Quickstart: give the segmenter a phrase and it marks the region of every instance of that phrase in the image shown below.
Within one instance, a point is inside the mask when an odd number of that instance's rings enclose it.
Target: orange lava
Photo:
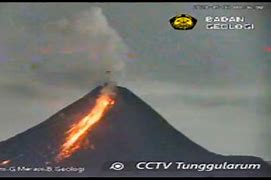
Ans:
[[[9,160],[4,160],[6,161],[2,161],[0,164],[2,166],[9,164],[11,161]]]
[[[98,98],[95,105],[87,115],[82,119],[78,122],[72,125],[72,126],[68,132],[65,141],[65,143],[61,146],[60,153],[57,155],[56,160],[58,162],[64,159],[69,157],[82,146],[84,145],[84,140],[90,130],[91,127],[100,120],[108,109],[109,107],[113,105],[115,101],[108,95],[102,95],[98,97]]]

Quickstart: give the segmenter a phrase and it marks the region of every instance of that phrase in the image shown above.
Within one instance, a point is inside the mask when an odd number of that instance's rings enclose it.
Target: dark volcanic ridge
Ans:
[[[83,173],[73,172],[35,172],[31,171],[27,172],[20,172],[0,171],[0,176],[106,176],[206,176],[210,177],[215,176],[256,176],[260,177],[271,176],[271,166],[260,158],[249,156],[223,156],[209,151],[194,142],[173,127],[162,117],[148,105],[138,97],[126,88],[120,87],[116,88],[117,92],[115,104],[97,124],[95,124],[87,137],[88,144],[87,148],[82,148],[75,153],[70,157],[58,163],[53,161],[58,152],[61,145],[65,139],[65,134],[71,125],[84,117],[93,107],[102,87],[102,86],[96,88],[88,94],[60,111],[42,123],[26,131],[0,143],[0,162],[8,159],[12,161],[4,167],[16,167],[20,166],[31,167],[82,167],[85,169]],[[181,161],[189,163],[238,163],[257,163],[261,165],[261,169],[241,170],[217,170],[207,171],[187,170],[151,171],[135,170],[135,169],[119,171],[109,170],[111,163],[116,161],[131,164],[141,161],[163,161],[170,162]]]

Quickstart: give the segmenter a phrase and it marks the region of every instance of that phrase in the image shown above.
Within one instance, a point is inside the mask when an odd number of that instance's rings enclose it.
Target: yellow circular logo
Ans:
[[[195,25],[197,21],[196,19],[189,15],[183,14],[179,15],[178,15],[174,17],[169,20],[172,27],[177,30],[186,30],[193,29],[193,28]]]

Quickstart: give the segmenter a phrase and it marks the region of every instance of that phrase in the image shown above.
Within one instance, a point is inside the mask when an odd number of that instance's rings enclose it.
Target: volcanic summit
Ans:
[[[83,97],[55,114],[45,121],[38,125],[5,141],[0,143],[0,176],[86,176],[90,177],[131,176],[167,176],[171,177],[188,176],[206,176],[204,177],[225,176],[253,176],[260,177],[271,176],[271,167],[260,158],[249,156],[224,156],[209,151],[194,142],[173,127],[161,116],[141,99],[127,89],[119,86],[115,88],[116,93],[111,104],[109,109],[105,106],[108,104],[103,104],[106,110],[98,121],[91,124],[85,134],[78,132],[73,142],[79,139],[81,143],[74,146],[71,154],[60,160],[56,161],[58,155],[70,132],[70,128],[80,121],[88,116],[93,115],[89,112],[96,108],[98,98],[100,97],[103,86],[99,86]],[[142,170],[135,169],[134,164],[142,161],[178,162],[197,163],[255,163],[260,164],[261,169],[221,169],[209,171],[187,170]],[[125,168],[121,171],[117,171],[110,169],[110,165],[114,162],[121,162],[125,164]],[[69,172],[59,171],[55,171],[49,168],[69,167]],[[21,171],[11,171],[10,167],[30,168],[29,170]],[[41,172],[33,171],[34,167],[39,167]],[[84,171],[78,172],[79,167],[84,168]]]

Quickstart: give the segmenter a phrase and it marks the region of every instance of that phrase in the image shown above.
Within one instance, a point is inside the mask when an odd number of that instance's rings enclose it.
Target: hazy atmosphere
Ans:
[[[251,155],[259,156],[266,160],[271,160],[271,102],[270,86],[271,64],[271,22],[270,5],[265,4],[265,10],[197,10],[193,8],[194,3],[34,3],[0,3],[0,116],[0,141],[7,139],[36,125],[86,94],[105,80],[105,71],[112,70],[113,78],[119,85],[129,89],[149,104],[176,128],[197,143],[211,151],[222,154]],[[206,30],[204,19],[207,15],[216,16],[245,16],[247,22],[255,24],[255,30]],[[189,31],[175,31],[167,21],[177,13],[187,13],[197,18],[198,22],[194,29]]]

